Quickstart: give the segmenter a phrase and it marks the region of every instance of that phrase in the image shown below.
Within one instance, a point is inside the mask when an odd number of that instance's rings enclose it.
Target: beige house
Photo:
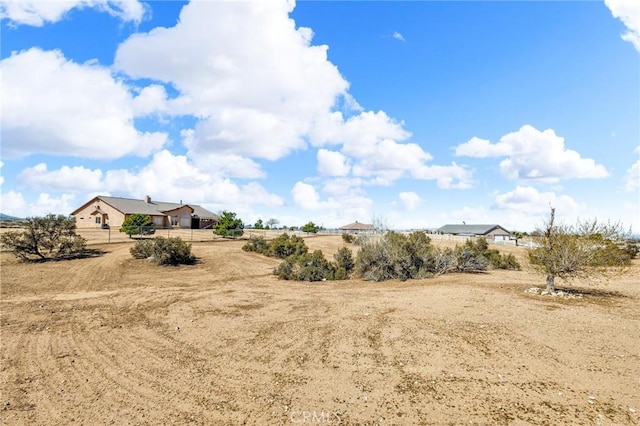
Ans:
[[[153,201],[147,195],[144,200],[115,197],[96,196],[70,214],[75,218],[77,228],[119,228],[127,217],[133,214],[145,214],[149,216],[157,228],[177,227],[182,228],[208,228],[216,223],[220,217],[198,205]]]
[[[376,227],[372,224],[366,224],[356,221],[356,222],[346,225],[343,226],[337,229],[341,230],[339,231],[348,232],[358,233],[361,232],[374,232]]]
[[[456,224],[449,224],[443,226],[437,230],[439,233],[466,236],[479,237],[481,236],[494,241],[508,241],[511,237],[511,233],[501,226],[496,224],[481,225],[469,224],[471,225],[464,224],[460,225]]]

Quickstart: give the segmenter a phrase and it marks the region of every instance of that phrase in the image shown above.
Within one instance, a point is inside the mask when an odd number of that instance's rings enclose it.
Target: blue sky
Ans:
[[[512,230],[531,231],[541,224],[552,205],[564,221],[586,218],[620,221],[640,232],[640,3],[634,0],[608,0],[604,2],[354,2],[228,1],[168,2],[71,0],[62,2],[0,1],[1,40],[2,157],[1,212],[17,216],[69,213],[96,194],[199,204],[213,211],[233,210],[248,224],[274,217],[283,225],[301,225],[310,220],[328,227],[378,219],[397,229],[438,227],[448,223],[498,223]]]

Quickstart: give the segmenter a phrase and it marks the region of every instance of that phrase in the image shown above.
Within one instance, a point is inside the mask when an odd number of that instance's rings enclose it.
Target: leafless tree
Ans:
[[[551,207],[550,216],[543,229],[535,233],[539,237],[535,238],[536,247],[528,250],[528,258],[531,265],[546,275],[546,292],[555,292],[555,277],[568,280],[572,279],[591,280],[598,277],[609,278],[625,272],[626,268],[630,263],[630,257],[619,245],[628,235],[621,223],[600,222],[596,219],[583,221],[579,220],[575,225],[555,224],[555,208]]]

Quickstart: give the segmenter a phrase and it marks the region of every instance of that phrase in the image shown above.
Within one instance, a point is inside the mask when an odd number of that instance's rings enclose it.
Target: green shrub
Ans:
[[[155,240],[138,240],[130,250],[132,256],[137,259],[145,259],[150,258],[154,256]]]
[[[477,242],[467,241],[465,245],[452,248],[438,248],[433,246],[429,237],[423,232],[414,232],[408,235],[400,234],[389,230],[378,242],[370,239],[361,241],[361,248],[357,255],[355,263],[355,274],[367,280],[380,281],[391,279],[407,280],[424,278],[447,273],[458,272],[472,273],[487,270],[493,259],[500,267],[516,268],[520,266],[514,256],[503,257],[497,250],[489,250],[487,241],[480,238]]]
[[[356,257],[355,266],[356,275],[360,276],[367,280],[382,281],[390,279],[398,279],[403,281],[408,279],[421,278],[432,275],[435,264],[435,256],[436,250],[431,244],[430,238],[423,232],[416,232],[406,235],[389,231],[379,240],[367,239],[361,240],[361,248]]]
[[[291,256],[284,260],[273,272],[281,279],[303,281],[320,281],[328,279],[332,275],[334,267],[324,256],[321,250],[317,250],[312,253],[307,253],[296,256]]]
[[[356,236],[352,234],[347,233],[343,233],[342,236],[342,240],[347,243],[354,243],[356,239]]]
[[[629,259],[633,259],[637,256],[640,251],[639,243],[638,242],[629,240],[625,244],[624,248],[622,249],[624,252],[629,258]]]
[[[351,250],[345,247],[341,247],[334,255],[334,259],[335,263],[337,269],[342,269],[347,276],[354,270],[355,264]],[[345,278],[339,278],[342,279],[347,279]]]
[[[193,264],[196,259],[191,253],[191,244],[187,243],[178,237],[173,237],[167,238],[161,237],[157,237],[152,240],[146,240],[138,241],[130,250],[133,257],[140,259],[145,258],[150,260],[159,265],[168,265]]]
[[[501,254],[497,249],[490,249],[486,238],[480,237],[474,242],[471,240],[467,240],[464,247],[470,250],[477,255],[485,257],[488,261],[488,267],[495,269],[509,269],[520,270],[521,266],[513,254],[505,255]]]
[[[249,240],[242,248],[244,251],[262,253],[260,254],[265,254],[268,248],[269,244],[263,236],[251,236]]]
[[[303,238],[285,233],[272,240],[265,251],[261,253],[271,257],[284,258],[291,256],[298,256],[306,254],[308,250]]]

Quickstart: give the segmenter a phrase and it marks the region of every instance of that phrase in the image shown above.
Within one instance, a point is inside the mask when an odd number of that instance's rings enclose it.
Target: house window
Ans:
[[[101,218],[100,216],[96,216],[95,221],[96,224],[100,224],[101,222]]]

